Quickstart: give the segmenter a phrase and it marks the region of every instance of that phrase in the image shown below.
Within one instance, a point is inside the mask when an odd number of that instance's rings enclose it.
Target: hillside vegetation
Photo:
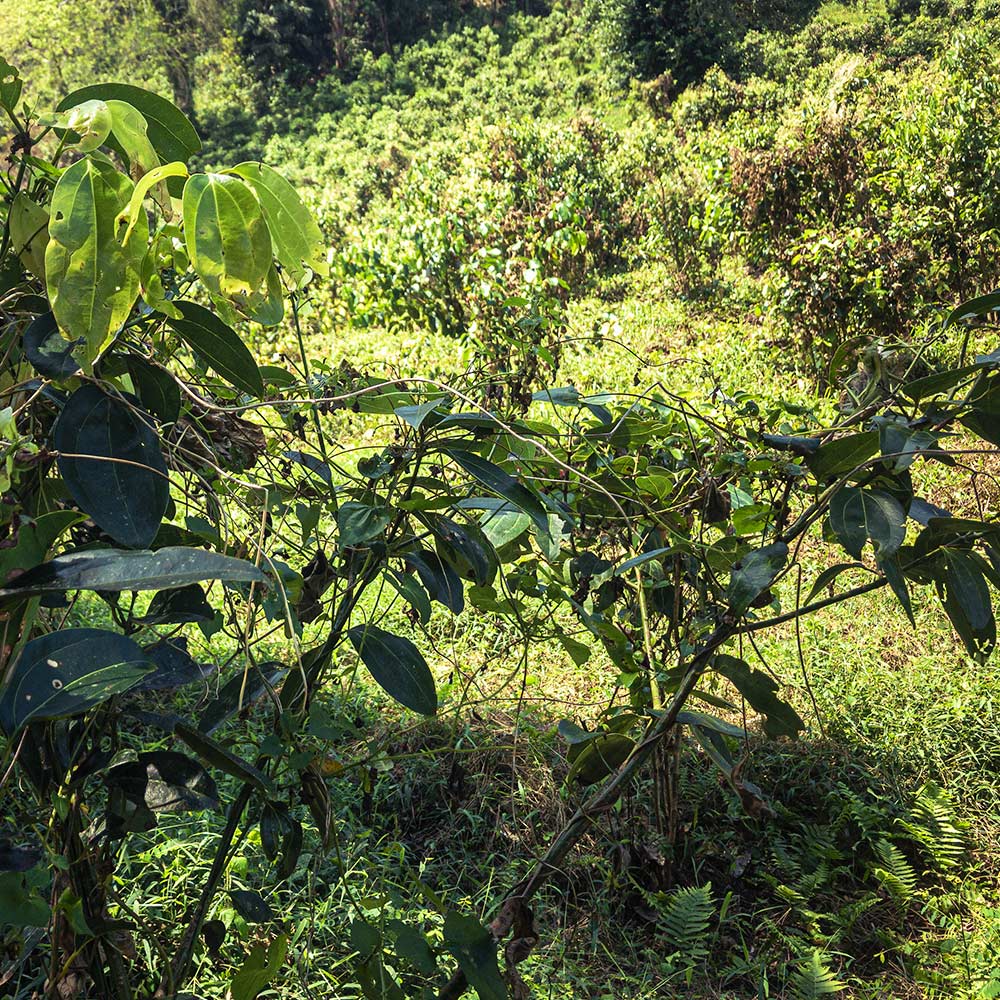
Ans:
[[[0,2],[0,39],[40,111],[99,79],[126,82],[172,99],[202,136],[191,171],[263,160],[293,183],[319,225],[324,253],[273,317],[274,294],[248,312],[207,287],[197,295],[239,330],[260,368],[260,407],[194,350],[183,369],[233,420],[212,425],[189,498],[176,488],[163,525],[228,554],[268,566],[282,596],[260,601],[260,640],[236,616],[170,619],[196,659],[220,671],[127,717],[117,750],[133,760],[149,718],[219,712],[214,738],[274,777],[309,773],[285,799],[270,791],[246,813],[169,812],[116,845],[100,945],[143,970],[135,996],[170,995],[165,974],[228,825],[224,872],[191,948],[190,996],[457,997],[456,969],[480,998],[988,998],[1000,995],[1000,714],[991,592],[1000,586],[1000,552],[986,526],[997,520],[1000,389],[951,377],[987,378],[993,363],[995,300],[946,325],[949,312],[1000,285],[1000,8],[990,1],[535,0],[128,0]],[[701,643],[728,629],[728,652],[650,758],[550,869],[497,966],[485,928],[600,781],[610,780],[665,715]],[[432,706],[361,679],[362,643],[327,649],[332,603],[413,641],[431,670]],[[47,996],[70,947],[41,945],[28,919],[4,927],[0,996]],[[46,897],[68,936],[88,934],[79,901],[46,861],[0,886],[0,908]],[[159,605],[109,601],[98,588],[57,611],[40,606],[46,626],[154,626]],[[6,734],[0,852],[48,822],[14,765],[20,736]],[[934,523],[982,546],[954,561],[974,579],[905,573],[901,553],[923,557]],[[305,677],[322,659],[323,691],[294,724],[274,666]],[[737,602],[739,574],[774,544],[793,554]],[[854,526],[834,516],[838,488],[883,505]],[[818,470],[812,450],[869,435],[871,447]],[[205,748],[224,792],[246,787],[246,772]],[[258,610],[249,576],[226,604]],[[84,547],[107,540],[89,521],[71,530]],[[64,999],[101,994],[84,974]],[[117,941],[115,920],[132,927],[140,950]],[[163,335],[153,332],[149,356],[163,361]],[[185,748],[167,728],[156,748]]]

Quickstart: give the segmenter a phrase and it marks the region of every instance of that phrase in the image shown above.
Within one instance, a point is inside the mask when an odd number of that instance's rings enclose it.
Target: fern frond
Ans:
[[[817,1000],[822,997],[833,995],[846,989],[846,985],[838,980],[826,964],[819,950],[813,950],[809,958],[803,962],[798,972],[793,975],[791,985],[794,1000]]]
[[[922,846],[938,868],[944,869],[956,866],[965,854],[967,849],[966,834],[967,825],[958,820],[950,796],[934,782],[927,782],[919,790],[909,818],[899,820],[899,825],[911,839]]]
[[[915,891],[918,879],[917,873],[898,846],[883,838],[874,844],[874,850],[881,864],[872,867],[872,873],[891,894],[901,901],[908,899]]]
[[[708,929],[715,911],[711,882],[702,886],[682,888],[672,893],[661,908],[660,915],[664,934],[675,949],[691,964],[707,956]]]

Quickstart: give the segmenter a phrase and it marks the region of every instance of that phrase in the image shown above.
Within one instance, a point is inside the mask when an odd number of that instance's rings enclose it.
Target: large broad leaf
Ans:
[[[50,208],[49,239],[45,254],[46,287],[53,312],[67,339],[83,339],[83,361],[90,366],[109,338],[125,321],[138,295],[139,283],[138,272],[148,239],[148,227],[145,216],[141,216],[124,245],[118,240],[118,216],[127,205],[133,189],[132,181],[114,169],[113,164],[94,155],[82,158],[64,171],[54,189]]]
[[[68,145],[80,152],[88,152],[98,149],[106,140],[111,130],[112,118],[110,109],[105,101],[98,99],[89,99],[59,112],[40,115],[38,122],[41,125],[55,128]]]
[[[10,206],[8,218],[12,247],[24,267],[36,277],[45,280],[45,251],[48,240],[49,212],[23,192],[16,195]]]
[[[866,541],[871,540],[880,559],[891,557],[899,548],[905,539],[906,530],[905,526],[906,516],[903,508],[895,498],[882,491],[844,487],[830,499],[830,523],[835,533],[847,552],[856,559],[860,558]]]
[[[215,613],[207,601],[203,588],[198,584],[190,584],[183,587],[161,591],[153,596],[145,615],[139,621],[147,625],[180,624],[213,621]]]
[[[445,452],[468,473],[489,489],[509,502],[529,516],[544,534],[548,529],[548,513],[538,496],[498,466],[469,451],[456,448],[448,448]]]
[[[495,578],[499,567],[498,555],[477,523],[462,524],[442,516],[426,515],[426,520],[435,538],[437,551],[441,559],[452,567],[460,577],[471,580],[478,586],[490,586]]]
[[[245,671],[241,670],[228,681],[205,709],[198,721],[198,730],[209,736],[239,712],[250,707],[275,690],[289,671],[283,665],[272,660],[257,666],[247,666]]]
[[[164,192],[158,189],[158,185],[164,185],[169,178],[186,178],[188,174],[187,168],[183,163],[175,162],[154,167],[146,173],[137,181],[128,205],[119,215],[119,223],[124,222],[126,227],[122,235],[122,240],[127,240],[145,209],[144,204],[145,198],[153,191],[158,204]]]
[[[462,972],[481,1000],[507,1000],[509,992],[497,965],[497,945],[492,935],[476,918],[449,910],[444,918],[443,935],[445,946],[457,961]]]
[[[788,546],[783,542],[776,542],[747,554],[732,570],[729,587],[730,610],[737,616],[744,614],[761,595],[765,593],[784,566],[788,555]]]
[[[136,393],[144,408],[154,415],[164,424],[172,424],[179,418],[181,399],[179,386],[175,378],[164,368],[136,355],[130,355],[126,360],[126,365]]]
[[[204,681],[214,673],[216,668],[213,664],[203,664],[194,660],[187,649],[187,641],[183,636],[170,639],[165,638],[144,647],[143,651],[155,668],[131,690],[135,692],[154,690],[173,690],[195,682]]]
[[[287,953],[288,937],[281,933],[268,947],[266,952],[263,944],[255,943],[243,964],[233,977],[229,987],[233,1000],[256,1000],[257,996],[279,975]]]
[[[121,634],[101,629],[79,628],[61,630],[35,639],[27,643],[0,695],[0,724],[8,735],[13,735],[28,723],[78,714],[130,689],[153,668],[135,641]]]
[[[392,519],[392,514],[389,508],[382,506],[374,506],[353,501],[349,501],[341,505],[336,515],[341,549],[361,545],[381,536]]]
[[[182,301],[174,303],[181,315],[182,319],[168,318],[167,322],[192,350],[198,354],[221,376],[238,389],[258,397],[264,396],[264,384],[259,370],[249,350],[236,332],[209,310],[193,302]]]
[[[119,790],[130,803],[157,812],[177,812],[215,809],[219,807],[218,791],[214,781],[201,764],[185,755],[174,751],[156,750],[139,754],[137,759],[112,766],[104,775],[104,781],[109,788]]]
[[[110,83],[88,86],[69,94],[59,105],[60,111],[89,99],[124,102],[141,113],[147,124],[147,134],[149,141],[162,162],[182,161],[186,162],[201,149],[201,143],[196,131],[184,114],[169,101],[158,95],[131,85]],[[108,139],[108,144],[128,160],[128,153],[113,134]],[[181,197],[182,185],[172,179],[169,183],[171,195]]]
[[[80,508],[120,544],[137,548],[147,547],[156,535],[169,501],[169,483],[167,469],[151,419],[124,400],[110,395],[94,384],[86,384],[73,393],[63,408],[53,431],[53,441],[58,454],[58,468],[67,488]]]
[[[996,646],[997,630],[990,589],[981,558],[974,552],[952,548],[942,550],[943,573],[935,582],[943,607],[971,657],[980,662],[985,661]]]
[[[64,554],[22,574],[0,591],[0,597],[21,597],[72,590],[120,591],[164,590],[210,580],[247,583],[267,583],[267,578],[259,568],[248,562],[221,554],[187,547],[166,547],[154,551],[88,550]]]
[[[183,199],[183,215],[185,239],[192,266],[208,289],[223,298],[250,297],[261,290],[272,264],[272,242],[259,202],[243,180],[235,176],[209,173],[192,175],[185,183]]]
[[[868,431],[837,438],[824,444],[805,458],[806,464],[819,481],[823,481],[847,474],[869,459],[879,450],[879,434],[875,431]]]
[[[269,777],[256,767],[235,754],[203,732],[179,719],[174,719],[172,732],[209,764],[272,796],[277,793]]]
[[[322,276],[328,275],[329,269],[323,245],[322,234],[312,215],[302,203],[293,186],[273,169],[259,162],[243,162],[229,171],[238,175],[251,186],[259,199],[272,240],[275,255],[295,285],[299,285],[309,269]]]
[[[416,571],[431,600],[438,601],[455,614],[460,614],[464,608],[464,588],[462,580],[451,566],[443,561],[437,553],[432,550],[421,550],[405,554],[404,559],[408,568]]]
[[[436,714],[438,704],[434,679],[422,655],[412,642],[370,625],[351,628],[348,635],[362,661],[378,684],[394,699],[407,708],[424,715]]]
[[[714,669],[732,683],[755,711],[764,717],[764,732],[771,737],[788,736],[794,738],[804,727],[802,720],[793,708],[777,696],[778,685],[767,673],[754,670],[744,661],[735,657],[723,654],[718,656],[714,663]]]

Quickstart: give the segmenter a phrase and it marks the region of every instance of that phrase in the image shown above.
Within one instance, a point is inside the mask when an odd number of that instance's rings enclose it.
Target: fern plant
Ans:
[[[695,966],[707,959],[709,952],[709,928],[716,911],[711,882],[701,886],[681,888],[671,893],[657,893],[652,901],[657,907],[664,936],[675,951],[689,983]]]
[[[874,844],[874,851],[880,863],[872,867],[872,874],[887,891],[898,900],[902,902],[909,900],[916,888],[918,875],[899,847],[887,839],[882,838]]]
[[[793,976],[790,984],[792,1000],[815,1000],[838,993],[846,989],[846,985],[838,980],[818,949],[814,949]]]
[[[956,818],[954,806],[948,793],[933,782],[927,782],[919,790],[909,817],[897,822],[906,835],[922,847],[940,871],[955,867],[965,855],[967,846],[966,837],[966,825]]]

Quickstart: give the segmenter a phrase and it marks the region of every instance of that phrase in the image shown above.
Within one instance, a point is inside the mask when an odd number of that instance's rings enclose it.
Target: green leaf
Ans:
[[[22,343],[25,356],[34,369],[45,377],[58,380],[62,380],[80,371],[80,366],[74,355],[74,348],[83,340],[70,343],[61,334],[52,312],[46,312],[36,317],[25,330]]]
[[[788,555],[788,546],[783,542],[776,542],[749,553],[735,565],[731,573],[728,593],[731,612],[737,616],[743,615],[752,605],[769,587],[784,566]]]
[[[20,98],[22,87],[22,82],[18,70],[0,56],[0,106],[13,113]]]
[[[350,501],[341,505],[336,516],[339,533],[339,545],[344,548],[361,545],[380,536],[393,518],[389,508]]]
[[[175,378],[164,368],[136,355],[129,355],[126,360],[126,366],[137,396],[145,409],[156,416],[164,424],[174,424],[179,417],[181,401],[180,389]]]
[[[438,706],[437,695],[433,677],[422,655],[412,642],[371,625],[350,628],[348,635],[359,656],[377,683],[394,699],[405,707],[424,715],[435,715]]]
[[[635,747],[635,741],[623,733],[599,733],[585,744],[579,755],[575,757],[573,764],[567,776],[567,782],[575,781],[582,785],[594,784],[616,771],[631,754]]]
[[[130,105],[142,114],[147,124],[147,135],[161,162],[188,161],[201,150],[201,143],[196,131],[188,119],[174,104],[154,93],[127,84],[105,83],[85,87],[70,94],[59,104],[59,111],[84,101],[94,98],[106,101],[120,101]],[[115,137],[111,135],[108,144],[129,161],[128,154]],[[169,184],[173,197],[181,197],[181,186],[172,180]]]
[[[816,451],[805,457],[806,464],[819,481],[824,481],[847,474],[869,459],[879,450],[879,434],[875,431],[868,431],[837,438],[820,446]]]
[[[144,211],[144,201],[148,194],[159,184],[172,177],[188,177],[187,167],[182,162],[175,162],[155,167],[144,174],[136,183],[128,204],[120,213],[118,220],[119,224],[124,222],[126,227],[122,237],[123,242],[127,241],[139,220],[140,216]]]
[[[144,116],[129,103],[113,99],[106,102],[111,114],[113,134],[124,151],[132,180],[137,180],[161,165],[161,161],[148,136],[148,124]],[[169,197],[164,186],[162,194],[158,200],[165,204],[165,214],[170,215]]]
[[[287,951],[288,937],[281,933],[268,947],[266,953],[263,945],[259,943],[254,944],[249,955],[230,983],[230,992],[233,1000],[254,1000],[280,973]]]
[[[816,579],[804,603],[808,606],[820,592],[829,586],[843,573],[852,569],[865,569],[864,564],[859,562],[852,562],[848,563],[840,563],[823,570]]]
[[[464,607],[464,589],[462,580],[451,566],[442,560],[440,556],[432,550],[420,550],[403,555],[408,568],[416,571],[431,600],[437,601],[457,615],[461,613]]]
[[[900,563],[899,552],[892,556],[878,560],[878,564],[913,627],[916,627],[909,591],[906,582]]]
[[[1000,292],[995,291],[969,300],[961,304],[950,313],[945,322],[946,327],[960,321],[983,317],[1000,310]]]
[[[804,727],[804,723],[795,710],[777,696],[778,685],[774,679],[762,671],[753,670],[745,661],[722,653],[714,660],[714,670],[729,680],[756,712],[764,717],[764,732],[771,737],[786,736],[794,738]]]
[[[53,430],[53,443],[59,454],[57,465],[66,487],[80,508],[120,544],[136,548],[148,547],[157,533],[169,500],[169,483],[166,464],[160,449],[159,438],[149,418],[123,400],[106,393],[95,384],[89,383],[77,389],[65,404]]]
[[[14,666],[0,696],[0,724],[10,737],[28,723],[78,714],[130,689],[153,669],[147,657],[133,640],[121,634],[101,629],[76,628],[57,631],[28,642]]]
[[[213,620],[214,612],[206,599],[204,591],[200,585],[196,583],[178,588],[160,591],[154,595],[149,604],[146,614],[137,620],[146,625],[177,624],[194,623]]]
[[[207,763],[271,796],[276,793],[270,778],[256,767],[231,752],[211,737],[180,719],[174,719],[172,732]]]
[[[498,466],[469,451],[456,448],[448,448],[444,451],[469,474],[489,489],[509,502],[529,516],[543,533],[548,530],[548,513],[538,496]]]
[[[499,549],[520,537],[532,523],[530,516],[511,506],[505,505],[494,510],[489,510],[483,514],[480,523],[484,535],[495,549]]]
[[[38,117],[38,125],[56,128],[61,133],[68,130],[79,138],[67,137],[69,147],[74,147],[80,152],[85,153],[98,149],[107,139],[112,127],[112,117],[110,109],[105,101],[98,99],[89,99],[66,109],[50,114],[44,114]]]
[[[12,248],[25,268],[36,277],[44,281],[45,277],[45,251],[49,238],[48,228],[49,220],[48,211],[22,191],[14,197],[9,209],[8,220]]]
[[[138,754],[137,760],[114,765],[105,772],[104,781],[109,788],[118,789],[131,804],[145,807],[154,812],[180,812],[219,809],[219,795],[214,781],[201,765],[186,755],[173,751],[155,750]]]
[[[13,547],[0,550],[0,583],[6,582],[15,571],[30,570],[40,564],[58,537],[70,527],[84,519],[83,515],[75,511],[60,510],[41,515],[34,521],[22,520],[17,530],[16,543]]]
[[[51,911],[49,905],[34,888],[27,887],[23,873],[17,872],[1,872],[0,877],[0,924],[15,927],[47,927],[51,918]],[[2,97],[2,85],[0,85],[0,97]]]
[[[429,595],[417,579],[411,576],[391,570],[385,572],[386,578],[394,588],[417,612],[421,624],[426,624],[430,619],[432,611]]]
[[[997,631],[990,590],[983,567],[976,553],[947,547],[943,551],[944,575],[935,580],[936,588],[949,619],[972,658],[982,663],[990,656],[997,643]]]
[[[468,982],[476,992],[480,1000],[508,1000],[508,990],[497,965],[497,945],[492,935],[476,918],[450,910],[446,914],[443,929],[444,945],[457,961]]]
[[[223,378],[238,389],[256,397],[262,397],[265,391],[262,377],[251,353],[237,333],[208,309],[193,302],[179,301],[174,304],[181,314],[181,319],[167,318],[167,322],[189,347],[198,354]]]
[[[882,491],[843,487],[831,498],[829,512],[831,526],[846,551],[855,559],[860,559],[866,540],[870,539],[878,556],[883,559],[893,556],[905,539],[905,511],[896,499]]]
[[[66,553],[25,572],[0,591],[0,597],[22,597],[69,590],[124,591],[164,590],[210,580],[267,583],[267,578],[259,568],[248,562],[221,554],[187,547],[164,547],[154,552],[101,549]]]
[[[435,538],[438,554],[442,560],[452,567],[461,578],[472,580],[477,586],[488,586],[492,584],[499,567],[498,559],[495,551],[477,523],[462,524],[442,516],[424,515]]]
[[[301,201],[294,187],[275,170],[259,162],[244,162],[227,171],[238,175],[252,187],[262,207],[276,256],[296,287],[300,286],[308,268],[323,277],[329,274],[322,234],[312,215]]]
[[[261,290],[272,264],[272,243],[259,203],[251,190],[243,180],[231,175],[209,173],[192,175],[185,184],[183,198],[184,233],[191,264],[209,291],[224,299],[249,298]]]
[[[108,162],[88,155],[64,170],[53,192],[50,209],[49,238],[45,253],[45,272],[48,297],[57,322],[68,339],[82,339],[84,367],[90,367],[110,338],[127,318],[138,295],[139,283],[138,273],[148,240],[148,227],[142,214],[125,244],[117,239],[118,217],[128,203],[134,185]]]

